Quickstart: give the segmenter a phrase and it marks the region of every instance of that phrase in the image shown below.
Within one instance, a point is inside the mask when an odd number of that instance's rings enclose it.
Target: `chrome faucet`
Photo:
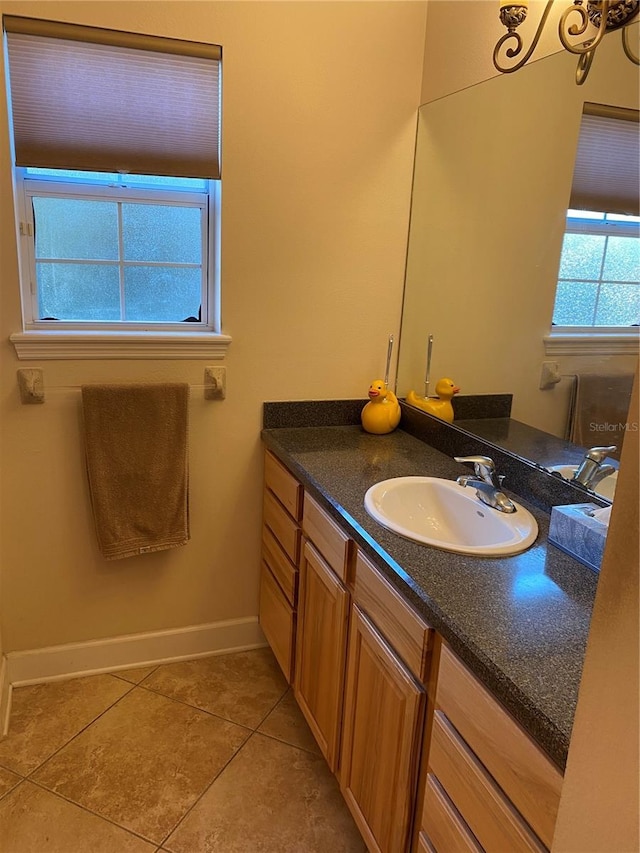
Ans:
[[[605,477],[615,472],[615,467],[611,465],[603,465],[602,463],[607,456],[618,448],[615,446],[592,447],[586,452],[583,459],[572,477],[572,482],[576,482],[588,488],[592,488],[596,485]]]
[[[501,488],[504,477],[497,475],[494,462],[491,458],[484,456],[470,456],[466,457],[454,457],[454,461],[474,463],[474,475],[463,475],[458,477],[456,481],[459,485],[475,487],[478,499],[485,504],[499,511],[509,513],[517,512],[515,504],[502,492]]]

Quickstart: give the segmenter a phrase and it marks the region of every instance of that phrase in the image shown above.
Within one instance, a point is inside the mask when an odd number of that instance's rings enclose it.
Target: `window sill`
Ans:
[[[563,332],[550,334],[544,337],[545,355],[638,355],[639,347],[639,333],[600,333],[596,334],[581,332]]]
[[[14,346],[19,360],[44,360],[61,359],[65,360],[106,359],[191,359],[204,358],[212,360],[223,360],[231,342],[231,337],[214,333],[127,332],[123,331],[109,332],[27,331],[10,335],[10,341]]]

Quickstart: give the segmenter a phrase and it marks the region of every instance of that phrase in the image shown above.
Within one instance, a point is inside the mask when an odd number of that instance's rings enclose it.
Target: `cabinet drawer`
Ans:
[[[265,490],[264,494],[263,515],[265,524],[271,531],[284,551],[295,566],[299,565],[301,530],[269,490]]]
[[[293,676],[295,625],[295,614],[265,563],[263,561],[261,571],[259,611],[260,615],[259,619],[261,627],[282,670],[288,682],[292,682]]]
[[[467,743],[544,843],[550,848],[553,836],[562,785],[562,776],[559,770],[448,647],[443,644],[442,649],[436,695],[436,707],[441,709]]]
[[[303,529],[306,535],[310,539],[329,565],[343,582],[347,582],[348,567],[350,552],[350,539],[308,493],[304,494]]]
[[[264,472],[265,484],[276,496],[281,503],[296,521],[300,521],[302,516],[303,487],[278,460],[274,455],[267,451],[265,453]]]
[[[464,820],[487,853],[542,853],[545,849],[502,791],[468,747],[441,711],[436,711],[434,716],[431,743],[429,753],[429,769],[437,778]]]
[[[366,557],[359,551],[356,562],[354,597],[357,603],[370,617],[419,681],[426,684],[428,653],[432,645],[434,632],[407,604]]]
[[[459,853],[482,853],[482,849],[453,804],[433,774],[428,774],[425,789],[422,828],[432,843],[437,853],[448,853],[452,851]]]
[[[298,570],[291,562],[268,527],[263,524],[262,541],[262,556],[292,606],[295,608],[298,582]]]

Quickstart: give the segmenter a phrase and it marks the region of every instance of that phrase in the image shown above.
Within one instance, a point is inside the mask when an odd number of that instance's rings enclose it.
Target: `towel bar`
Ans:
[[[45,391],[43,370],[39,368],[32,369],[17,369],[17,377],[21,400],[22,404],[36,404],[45,402]],[[203,390],[205,400],[221,400],[226,398],[226,367],[222,366],[204,367],[204,382],[200,384],[190,384],[190,390]],[[72,392],[81,390],[81,385],[49,386],[46,392]]]

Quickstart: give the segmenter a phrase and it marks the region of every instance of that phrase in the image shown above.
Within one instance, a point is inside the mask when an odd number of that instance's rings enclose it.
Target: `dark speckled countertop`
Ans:
[[[558,765],[565,766],[598,575],[547,543],[549,515],[514,492],[505,492],[531,510],[541,529],[536,543],[523,554],[501,558],[483,558],[454,554],[411,542],[383,528],[366,513],[363,501],[366,490],[378,481],[397,476],[424,475],[452,479],[469,470],[443,453],[400,429],[389,435],[377,436],[365,433],[358,425],[263,429],[263,440],[349,533],[363,551],[369,555],[393,585],[413,604]]]

